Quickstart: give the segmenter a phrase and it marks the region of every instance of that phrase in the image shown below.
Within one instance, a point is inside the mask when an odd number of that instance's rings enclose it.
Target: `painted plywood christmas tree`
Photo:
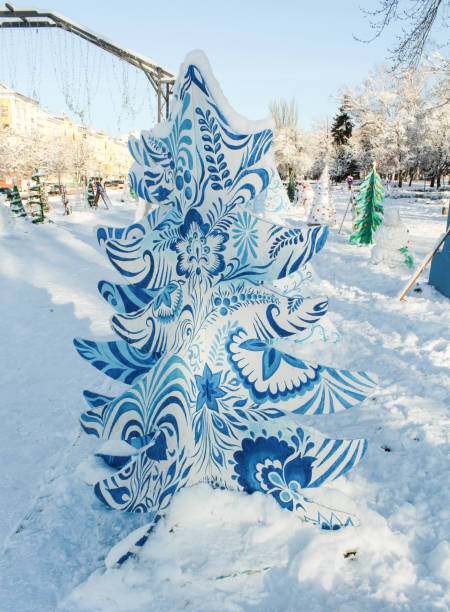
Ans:
[[[21,197],[16,183],[15,185],[14,183],[12,195],[10,202],[10,210],[13,216],[18,217],[26,217],[26,213],[24,209]]]
[[[85,432],[109,442],[99,453],[118,472],[94,485],[95,495],[110,508],[149,514],[148,534],[179,489],[201,482],[249,493],[264,492],[298,516],[327,530],[356,523],[353,515],[314,503],[311,490],[344,474],[360,460],[367,446],[364,439],[334,440],[302,425],[299,415],[326,414],[347,409],[363,400],[374,389],[375,377],[364,372],[341,370],[306,361],[278,350],[269,343],[272,339],[296,334],[317,322],[327,310],[327,299],[286,297],[266,287],[264,282],[282,278],[299,270],[325,243],[327,227],[292,229],[254,217],[247,208],[253,199],[268,191],[274,174],[271,121],[249,122],[231,109],[213,77],[206,57],[198,51],[187,56],[176,82],[170,120],[129,141],[135,162],[130,174],[135,193],[157,207],[144,219],[126,228],[99,228],[97,237],[112,265],[125,277],[125,285],[101,281],[98,290],[115,310],[111,325],[120,339],[106,342],[74,341],[79,354],[103,373],[128,385],[116,398],[90,391],[84,392],[88,407],[80,419]],[[138,546],[147,538],[139,532]]]
[[[37,208],[37,213],[34,214],[33,223],[40,223],[45,220],[44,209],[44,195],[41,182],[40,181],[40,176],[39,172],[37,168],[35,168],[35,172],[31,178],[34,183],[30,188],[30,195],[29,204],[31,207],[36,206]]]
[[[311,206],[308,217],[307,222],[310,225],[314,225],[318,224],[323,225],[332,226],[336,225],[336,213],[332,199],[330,195],[329,174],[328,163],[324,167],[318,183],[318,194]]]
[[[354,231],[350,238],[350,243],[363,244],[372,244],[374,241],[373,236],[378,226],[382,223],[384,192],[379,175],[376,173],[375,164],[372,170],[366,177],[361,185],[359,194],[355,208],[356,217],[353,226]]]

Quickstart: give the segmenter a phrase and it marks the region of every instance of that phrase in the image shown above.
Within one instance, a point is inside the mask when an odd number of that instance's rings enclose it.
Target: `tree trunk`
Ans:
[[[430,188],[434,188],[435,178],[433,175],[430,180]]]
[[[403,180],[402,171],[399,171],[398,176],[398,187],[401,188],[403,183]]]
[[[441,183],[441,176],[439,173],[437,176],[437,181],[436,185],[437,189],[440,189]]]

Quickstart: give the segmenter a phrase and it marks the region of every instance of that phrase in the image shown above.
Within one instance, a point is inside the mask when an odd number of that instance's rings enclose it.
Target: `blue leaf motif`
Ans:
[[[278,369],[280,365],[281,361],[281,353],[272,347],[269,347],[264,350],[262,362],[263,375],[263,379],[266,380],[273,376],[273,375]]]

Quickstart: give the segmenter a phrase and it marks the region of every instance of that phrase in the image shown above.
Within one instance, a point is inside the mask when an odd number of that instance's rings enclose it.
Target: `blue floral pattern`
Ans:
[[[212,282],[213,278],[225,269],[225,261],[222,253],[225,249],[229,234],[215,230],[211,231],[209,225],[203,222],[201,216],[195,209],[189,210],[179,231],[179,239],[170,247],[177,252],[177,262],[176,271],[180,277],[186,277],[194,282]]]
[[[174,494],[183,487],[202,482],[247,492],[263,491],[307,521],[331,530],[357,521],[347,513],[320,506],[304,494],[307,490],[339,477],[357,464],[367,448],[364,440],[332,440],[300,426],[294,415],[331,413],[352,407],[371,393],[377,381],[373,375],[321,366],[278,351],[270,341],[309,329],[327,312],[327,301],[322,298],[293,299],[273,291],[266,283],[291,275],[301,268],[325,243],[328,228],[290,229],[252,216],[250,205],[257,199],[285,197],[271,154],[272,131],[270,123],[255,125],[237,118],[220,92],[205,57],[198,53],[188,57],[176,82],[170,120],[130,141],[130,149],[135,161],[130,174],[134,191],[156,207],[148,216],[127,228],[98,228],[97,237],[111,263],[125,278],[126,285],[100,281],[99,291],[115,311],[111,326],[120,339],[103,343],[77,339],[75,345],[81,356],[103,373],[129,386],[114,398],[91,391],[84,392],[88,406],[80,420],[86,433],[108,440],[122,440],[130,445],[130,457],[104,455],[105,461],[119,470],[93,487],[98,498],[109,507],[129,512],[148,512],[153,519],[147,534],[167,509]],[[147,536],[141,536],[135,546],[141,546]]]
[[[204,370],[201,376],[196,375],[195,377],[198,390],[196,405],[197,410],[201,409],[205,403],[209,409],[217,412],[219,411],[217,399],[225,396],[226,394],[224,390],[220,386],[221,373],[219,372],[213,374],[207,364],[205,364]]]
[[[297,509],[297,504],[301,506],[302,496],[301,491],[309,486],[312,476],[312,465],[316,459],[314,456],[299,455],[295,448],[289,445],[286,441],[275,436],[268,437],[247,438],[242,441],[242,448],[234,454],[235,463],[234,469],[238,477],[238,482],[245,491],[262,491],[272,494],[282,506],[292,510]]]
[[[157,318],[164,322],[169,322],[174,321],[177,317],[179,315],[182,303],[182,291],[179,283],[171,282],[163,289],[156,294],[153,303],[153,312]]]
[[[237,249],[237,255],[246,261],[250,255],[255,258],[257,257],[258,245],[258,232],[256,228],[257,223],[257,219],[245,211],[242,213],[237,213],[234,225],[231,231],[232,232],[234,245]]]

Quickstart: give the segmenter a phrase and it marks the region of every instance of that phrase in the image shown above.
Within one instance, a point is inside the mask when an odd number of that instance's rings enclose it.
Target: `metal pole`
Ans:
[[[166,83],[166,93],[165,97],[166,103],[166,119],[170,118],[169,117],[170,111],[169,105],[170,89],[170,84],[168,83]]]
[[[126,48],[97,34],[60,14],[31,8],[17,8],[10,3],[6,3],[7,10],[0,10],[0,28],[33,28],[54,27],[62,29],[82,38],[124,61],[142,70],[146,75],[157,93],[158,99],[158,121],[162,120],[162,104],[164,95],[162,91],[162,79],[167,85],[167,101],[171,91],[170,85],[173,85],[176,75],[169,69],[140,54]]]
[[[163,97],[163,93],[162,86],[163,88],[162,79],[162,75],[161,71],[158,67],[157,69],[156,82],[157,86],[156,90],[157,92],[158,114],[158,123],[162,121],[162,111]]]
[[[161,82],[159,81],[158,80],[157,97],[158,110],[157,113],[158,119],[158,123],[161,122],[162,118],[162,99]]]
[[[342,219],[340,227],[338,233],[339,235],[341,232],[341,230],[349,208],[350,204],[354,205],[353,204],[353,188],[352,186],[350,192],[351,190],[349,201],[344,215]]]

